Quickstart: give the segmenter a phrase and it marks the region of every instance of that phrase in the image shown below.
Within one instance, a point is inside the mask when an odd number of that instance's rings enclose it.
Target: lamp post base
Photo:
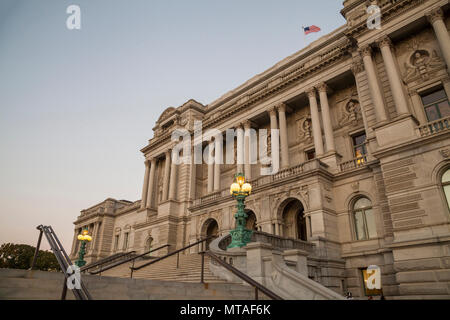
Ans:
[[[239,228],[239,227],[235,229],[230,231],[231,236],[232,240],[231,244],[227,247],[229,249],[238,247],[241,248],[245,246],[251,241],[251,239],[253,232],[254,231],[243,228]]]

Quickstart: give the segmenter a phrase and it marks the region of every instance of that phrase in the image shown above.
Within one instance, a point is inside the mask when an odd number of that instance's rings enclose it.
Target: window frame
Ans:
[[[376,219],[373,209],[374,208],[372,200],[369,197],[365,196],[359,196],[352,201],[351,210],[351,218],[353,226],[353,230],[354,238],[355,241],[364,241],[373,240],[377,238],[378,238],[378,233]],[[356,215],[357,212],[361,212],[362,214],[364,230],[366,237],[362,239],[361,240],[358,236],[357,226]],[[371,210],[372,210],[373,220],[374,218],[374,224],[376,235],[375,237],[370,237],[368,225],[367,221],[366,212],[366,211]],[[355,204],[361,199],[366,199],[370,202],[370,206],[357,209],[355,209]]]
[[[438,106],[441,103],[447,101],[450,107],[450,101],[446,91],[443,85],[439,83],[439,85],[423,91],[422,92],[418,92],[422,106],[422,111],[424,112],[427,122],[432,122],[440,120],[444,118],[442,115],[440,110]],[[426,104],[424,103],[423,98],[437,92],[441,91],[444,93],[445,97],[440,100],[437,100],[432,103]],[[428,113],[427,113],[426,109],[431,107],[434,106],[436,111],[437,111],[438,117],[438,118],[434,120],[430,120],[428,117]]]
[[[351,140],[352,152],[352,158],[354,159],[358,159],[358,164],[362,164],[366,162],[367,162],[367,157],[368,153],[367,146],[367,134],[365,131],[361,131],[350,135]],[[357,137],[363,136],[364,135],[365,137],[364,142],[360,144],[356,144],[356,141],[355,141]],[[358,148],[362,148],[364,152],[361,156],[357,156],[356,152]]]
[[[125,232],[124,234],[123,249],[123,250],[127,250],[128,248],[129,236],[129,232]]]
[[[447,196],[444,189],[446,186],[450,186],[450,181],[446,182],[443,182],[443,178],[445,174],[449,171],[450,171],[450,167],[445,167],[440,175],[439,184],[440,182],[441,191],[445,200],[445,202],[447,205],[447,212],[450,212],[450,198],[447,198]]]

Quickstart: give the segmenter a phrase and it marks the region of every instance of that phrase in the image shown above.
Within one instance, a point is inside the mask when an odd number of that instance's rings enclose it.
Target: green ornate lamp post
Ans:
[[[84,256],[86,253],[86,243],[92,241],[92,237],[88,235],[88,231],[89,230],[85,229],[81,232],[83,233],[77,236],[78,240],[81,241],[81,245],[79,253],[79,257],[77,261],[74,263],[80,268],[86,264],[86,261],[84,261]]]
[[[230,190],[231,195],[237,200],[237,213],[235,214],[236,224],[236,228],[230,232],[232,239],[232,241],[228,248],[234,248],[238,247],[240,248],[246,246],[251,240],[252,232],[254,231],[246,229],[246,220],[248,216],[245,212],[245,198],[251,194],[252,188],[250,184],[245,182],[245,176],[241,173],[237,173],[235,176],[236,181],[231,185]]]

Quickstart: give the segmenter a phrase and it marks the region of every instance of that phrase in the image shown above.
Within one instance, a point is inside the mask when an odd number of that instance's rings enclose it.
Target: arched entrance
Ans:
[[[251,210],[246,210],[246,213],[248,217],[246,223],[246,229],[250,230],[257,231],[257,219],[255,213]]]
[[[307,235],[306,220],[304,214],[304,208],[301,202],[296,199],[290,198],[283,203],[281,207],[282,229],[282,233],[283,237],[298,239],[305,241],[307,240]]]
[[[210,238],[206,243],[206,247],[208,250],[210,244],[213,240],[219,236],[219,228],[218,224],[216,220],[212,218],[210,218],[203,224],[202,231],[201,233],[203,238],[207,237]]]

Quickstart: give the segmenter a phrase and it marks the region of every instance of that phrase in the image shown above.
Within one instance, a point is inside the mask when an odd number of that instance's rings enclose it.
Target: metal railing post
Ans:
[[[202,258],[201,259],[201,283],[204,283],[204,261],[205,255],[203,250],[201,253]]]
[[[134,258],[132,261],[132,265],[131,270],[130,277],[132,280],[134,270],[135,260]]]
[[[43,232],[43,230],[41,229],[39,229],[40,231],[36,248],[33,259],[30,269],[31,270],[33,270],[35,266],[37,259],[37,258],[39,251],[42,238]]]
[[[176,267],[178,270],[179,266],[179,251],[177,254],[177,263]]]
[[[61,300],[66,300],[67,288],[67,280],[65,277],[64,280],[63,288],[61,296]]]
[[[258,300],[258,289],[259,288],[255,287],[255,300]]]

